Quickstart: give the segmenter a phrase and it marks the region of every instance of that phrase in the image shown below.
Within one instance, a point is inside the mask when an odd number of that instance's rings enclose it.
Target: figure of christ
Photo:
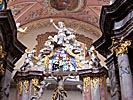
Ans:
[[[68,77],[69,79],[70,77],[70,73],[68,76],[64,76],[60,75],[56,77],[55,77],[52,75],[51,75],[53,79],[57,82],[58,86],[57,87],[54,91],[53,95],[52,100],[57,100],[58,97],[59,99],[60,100],[64,100],[64,96],[68,97],[67,96],[67,93],[64,88],[64,83]]]

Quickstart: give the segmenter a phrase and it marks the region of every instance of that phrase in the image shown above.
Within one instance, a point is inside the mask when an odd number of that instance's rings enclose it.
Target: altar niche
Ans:
[[[37,51],[39,49],[34,49],[30,51],[29,49],[26,50],[27,56],[24,61],[24,63],[20,69],[21,70],[17,72],[15,76],[16,81],[22,84],[19,84],[18,89],[19,92],[17,100],[30,100],[28,99],[34,100],[38,100],[42,95],[44,91],[44,88],[47,88],[47,86],[52,83],[46,82],[47,79],[51,79],[55,81],[57,83],[57,87],[53,90],[53,94],[51,97],[52,100],[64,100],[64,97],[67,97],[67,92],[65,89],[64,84],[69,78],[73,83],[74,80],[79,81],[81,82],[81,91],[83,91],[82,78],[81,81],[80,81],[78,77],[79,77],[80,73],[87,69],[99,68],[102,67],[99,62],[100,62],[100,59],[98,59],[97,54],[94,47],[92,45],[91,48],[87,48],[85,43],[76,40],[75,31],[74,29],[68,28],[65,25],[62,21],[58,22],[58,25],[55,24],[53,19],[50,19],[50,23],[58,30],[58,33],[53,35],[49,34],[46,41],[43,44],[42,48]]]

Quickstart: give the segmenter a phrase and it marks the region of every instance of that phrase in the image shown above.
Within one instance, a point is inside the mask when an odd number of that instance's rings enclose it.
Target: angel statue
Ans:
[[[22,70],[26,70],[28,68],[33,68],[34,65],[33,60],[33,59],[36,60],[34,59],[38,60],[38,59],[35,55],[36,51],[35,48],[31,51],[28,50],[30,49],[26,49],[26,51],[25,51],[27,55],[27,56],[24,61],[24,63],[20,69]]]
[[[53,19],[50,19],[50,24],[51,22],[53,26],[58,30],[58,34],[54,36],[53,41],[60,45],[66,46],[65,45],[67,39],[67,36],[72,34],[73,29],[69,28],[66,28],[64,23],[60,21],[59,23],[58,21],[58,26],[54,23]],[[52,37],[49,37],[50,40]]]
[[[20,23],[16,23],[17,30],[18,32],[25,33],[27,29],[27,27],[23,28],[20,27]]]

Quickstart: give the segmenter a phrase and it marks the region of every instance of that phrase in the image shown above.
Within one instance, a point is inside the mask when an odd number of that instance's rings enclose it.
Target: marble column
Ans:
[[[0,100],[8,100],[9,94],[10,85],[11,79],[11,75],[12,75],[10,71],[7,69],[6,68],[4,76],[1,77],[1,86],[2,86],[0,90],[1,94]]]
[[[128,50],[128,46],[132,45],[131,44],[131,41],[129,40],[124,40],[123,36],[121,39],[113,39],[112,46],[110,50],[115,53],[118,58],[117,57],[118,62],[119,76],[120,81],[121,95],[121,100],[133,100],[133,80],[131,71],[129,61],[128,54],[127,56]]]
[[[133,80],[131,71],[129,62],[128,55],[126,54],[121,54],[119,55],[118,56],[118,60],[119,74],[120,79],[121,91],[122,100],[133,100]]]
[[[117,61],[115,60],[118,60],[114,58],[116,58],[114,54],[111,54],[107,56],[106,65],[108,67],[108,71],[109,79],[110,86],[111,100],[120,100],[120,95],[121,95],[120,91],[119,76],[119,72],[117,66],[115,66]]]

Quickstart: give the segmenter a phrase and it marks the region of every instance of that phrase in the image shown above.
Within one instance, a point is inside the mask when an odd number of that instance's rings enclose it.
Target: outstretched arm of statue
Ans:
[[[63,83],[64,82],[69,78],[70,78],[71,74],[71,73],[63,79]]]
[[[50,23],[52,23],[54,27],[58,30],[60,30],[60,28],[56,25],[55,24],[53,20],[54,19],[50,19]]]
[[[57,78],[52,75],[54,74],[51,74],[51,76],[57,83]]]

